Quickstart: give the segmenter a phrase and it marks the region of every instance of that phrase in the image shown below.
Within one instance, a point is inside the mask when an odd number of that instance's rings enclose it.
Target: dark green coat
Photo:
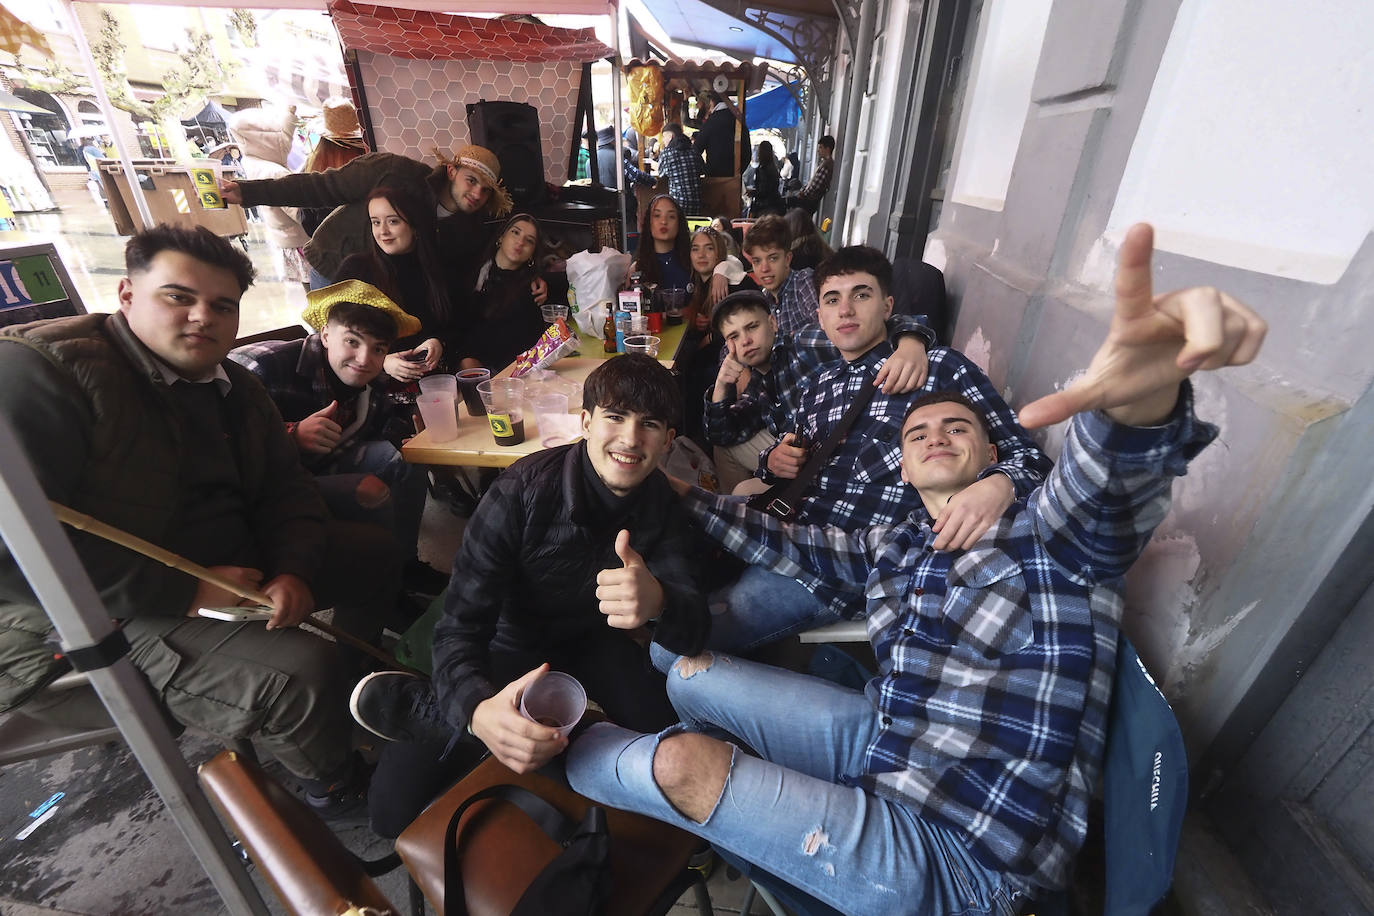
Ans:
[[[11,423],[49,498],[171,550],[183,505],[182,483],[187,457],[181,446],[182,432],[169,389],[149,355],[120,313],[88,315],[27,324],[0,331],[0,413]],[[264,559],[266,578],[289,573],[310,581],[324,555],[326,510],[272,402],[252,373],[227,360],[223,365],[233,385],[225,401],[253,537]],[[196,588],[194,578],[89,535],[72,531],[72,541],[111,617],[185,614]],[[56,672],[49,647],[42,645],[52,627],[6,548],[0,544],[0,712],[19,704]]]

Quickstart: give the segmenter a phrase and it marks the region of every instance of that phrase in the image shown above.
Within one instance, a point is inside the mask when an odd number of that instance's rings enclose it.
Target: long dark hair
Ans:
[[[678,215],[678,230],[674,245],[674,258],[690,276],[692,272],[690,258],[690,234],[687,230],[687,220],[680,204],[667,194],[660,194],[655,196],[648,202],[641,220],[639,238],[635,258],[635,266],[641,276],[642,282],[647,283],[659,284],[663,281],[651,232],[651,217],[654,206],[661,200],[666,200],[672,204]]]
[[[522,296],[528,296],[530,284],[540,272],[544,246],[544,232],[540,223],[532,214],[518,212],[507,219],[486,249],[474,288],[481,302],[482,317],[490,317],[503,311]],[[534,249],[529,262],[519,266],[499,283],[494,282],[496,268],[495,257],[503,238],[513,225],[520,222],[527,222],[533,226],[536,238]]]
[[[367,207],[375,199],[385,199],[410,227],[414,236],[413,249],[424,278],[431,312],[442,325],[450,320],[451,306],[444,286],[436,248],[436,215],[431,207],[427,207],[420,197],[407,189],[396,187],[377,187],[368,194],[365,201]],[[378,278],[377,286],[405,310],[409,307],[400,300],[400,284],[395,261],[378,247],[374,237],[365,254],[371,264],[373,276]]]

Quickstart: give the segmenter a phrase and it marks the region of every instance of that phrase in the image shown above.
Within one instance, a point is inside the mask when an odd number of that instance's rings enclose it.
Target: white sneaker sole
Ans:
[[[350,696],[349,707],[351,715],[355,722],[369,732],[384,740],[391,741],[397,740],[378,731],[366,722],[360,713],[358,705],[359,698],[365,685],[372,679],[382,676],[392,676],[401,675],[412,676],[418,679],[418,675],[410,675],[406,672],[388,671],[381,671],[368,674],[356,684]]]

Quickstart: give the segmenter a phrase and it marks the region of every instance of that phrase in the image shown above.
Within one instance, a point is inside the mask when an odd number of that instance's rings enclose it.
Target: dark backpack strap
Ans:
[[[864,382],[859,392],[827,439],[812,453],[796,478],[783,485],[776,495],[771,494],[764,511],[782,519],[789,519],[795,515],[803,495],[838,448],[861,413],[867,408],[874,394],[875,386],[870,382]]]
[[[579,825],[541,797],[521,787],[508,784],[497,784],[478,791],[464,801],[453,814],[445,831],[444,842],[444,869],[445,881],[444,906],[445,916],[467,916],[460,863],[456,840],[459,824],[465,812],[475,803],[489,799],[503,800],[515,805],[528,815],[548,836],[561,846],[565,846],[578,830]]]

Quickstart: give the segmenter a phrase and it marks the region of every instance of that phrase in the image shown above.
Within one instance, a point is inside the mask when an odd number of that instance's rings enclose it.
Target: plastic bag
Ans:
[[[718,480],[713,462],[699,446],[686,436],[678,436],[673,439],[667,452],[660,461],[660,467],[665,473],[711,492],[718,491]]]
[[[578,308],[575,316],[578,327],[583,334],[599,340],[603,334],[605,320],[609,312],[607,304],[615,301],[619,289],[629,273],[632,256],[610,248],[604,248],[596,253],[585,251],[577,252],[566,261],[568,282],[575,292]]]

